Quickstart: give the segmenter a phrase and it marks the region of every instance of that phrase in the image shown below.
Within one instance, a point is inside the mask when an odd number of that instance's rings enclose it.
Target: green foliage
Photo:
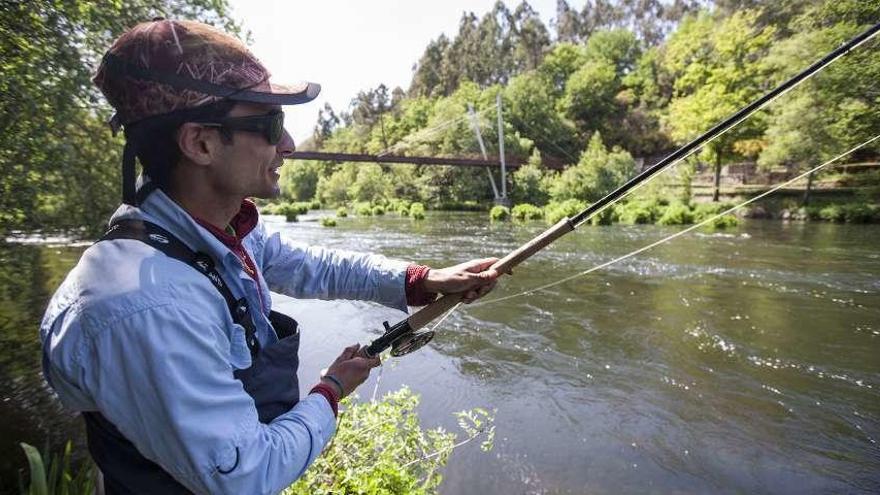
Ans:
[[[693,223],[694,217],[691,207],[686,204],[676,202],[671,204],[665,208],[662,214],[657,221],[658,224],[663,225],[683,225]]]
[[[367,202],[362,203],[358,203],[354,205],[354,209],[355,213],[359,216],[372,216],[373,212],[373,209],[371,204]]]
[[[693,213],[695,222],[701,222],[730,208],[734,205],[727,203],[703,203],[696,206]],[[722,229],[738,225],[738,220],[733,214],[726,214],[713,221],[709,226],[718,229]]]
[[[12,230],[31,229],[76,231],[78,235],[90,236],[103,230],[108,217],[119,203],[122,138],[113,138],[106,124],[111,111],[90,81],[97,62],[116,36],[137,23],[158,15],[180,19],[200,19],[238,33],[238,27],[230,19],[226,0],[135,0],[123,2],[99,2],[34,0],[25,2],[1,2],[0,11],[0,99],[0,238]]]
[[[754,99],[766,90],[768,69],[762,58],[766,55],[772,43],[775,30],[772,26],[761,27],[757,25],[757,11],[739,11],[724,19],[717,19],[706,13],[685,19],[666,45],[664,68],[675,79],[673,98],[668,105],[667,120],[673,139],[680,143],[686,142],[705,131]],[[705,146],[702,155],[705,159],[715,162],[716,174],[720,171],[721,160],[741,153],[736,144],[741,141],[759,138],[766,126],[760,117],[752,117]]]
[[[341,205],[338,209],[337,207],[336,213],[337,217],[342,218],[344,218],[348,216],[348,211],[346,207],[342,206]]]
[[[348,190],[350,185],[355,181],[357,173],[356,169],[356,165],[347,164],[338,168],[328,176],[321,176],[318,181],[316,188],[316,198],[323,204],[334,206],[342,205],[349,200]]]
[[[860,223],[880,222],[880,206],[876,205],[869,205],[861,203],[849,203],[847,204],[835,204],[823,206],[807,207],[807,213],[809,218],[835,222]]]
[[[313,200],[308,203],[308,206],[309,210],[318,210],[322,208],[322,204],[318,201],[317,200]]]
[[[595,133],[590,140],[588,147],[581,156],[577,165],[566,169],[553,181],[550,187],[550,195],[555,202],[567,199],[576,199],[589,202],[595,201],[625,182],[633,173],[636,164],[629,153],[616,147],[610,151],[606,148],[599,133]]]
[[[615,205],[616,214],[620,222],[626,224],[647,224],[654,223],[660,217],[661,205],[654,199],[636,199]]]
[[[425,208],[423,204],[417,202],[411,204],[409,211],[409,216],[415,220],[423,220],[425,217]]]
[[[324,227],[336,227],[337,225],[337,220],[331,217],[322,217],[320,220],[320,225]]]
[[[494,222],[497,221],[504,221],[509,219],[511,214],[510,209],[502,205],[494,205],[489,212],[490,220]]]
[[[317,162],[293,160],[281,168],[281,175],[280,184],[283,197],[295,201],[308,201],[315,197],[318,181],[323,170],[323,166]]]
[[[25,443],[20,444],[28,460],[29,468],[29,484],[27,488],[22,490],[22,494],[33,495],[91,495],[94,491],[94,465],[90,463],[75,472],[71,462],[72,443],[68,441],[62,453],[53,455],[47,465],[41,453],[34,447]]]
[[[586,203],[576,199],[569,199],[559,202],[552,201],[544,207],[544,218],[548,224],[554,224],[567,217],[572,217],[585,209],[589,205]]]
[[[385,214],[385,209],[383,206],[379,205],[373,205],[371,209],[371,214],[374,216],[380,216]]]
[[[379,402],[354,403],[350,398],[343,401],[336,435],[321,455],[298,481],[282,493],[286,495],[310,494],[319,495],[351,493],[385,495],[402,494],[435,494],[442,479],[439,469],[446,463],[456,445],[456,435],[439,428],[424,430],[419,424],[416,412],[418,397],[405,387],[399,391],[387,394]],[[493,447],[494,430],[492,414],[480,408],[456,414],[466,438],[457,445],[485,436],[481,446],[485,452]]]
[[[347,197],[356,201],[371,202],[375,202],[386,199],[390,192],[389,188],[390,184],[381,167],[377,164],[367,164],[359,167],[355,176],[355,180],[347,190]]]
[[[526,164],[515,170],[512,175],[513,186],[510,192],[511,199],[515,202],[542,204],[546,203],[549,196],[546,190],[546,183],[544,170],[541,165],[541,159],[540,154],[536,148]]]
[[[512,218],[517,221],[537,220],[543,218],[544,214],[543,210],[540,208],[531,204],[525,203],[515,205],[511,211]]]

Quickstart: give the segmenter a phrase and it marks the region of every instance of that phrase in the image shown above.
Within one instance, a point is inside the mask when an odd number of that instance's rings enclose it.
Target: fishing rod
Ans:
[[[803,82],[876,35],[880,29],[880,22],[839,47],[758,99],[742,108],[652,166],[637,175],[571,218],[566,217],[534,238],[494,263],[490,268],[500,273],[509,273],[513,268],[543,249],[562,236],[574,230],[579,226],[663,170],[692,154],[701,147],[733,127],[770,102]],[[462,300],[464,293],[452,293],[441,297],[393,326],[383,321],[384,334],[360,350],[363,356],[374,357],[390,347],[392,356],[402,356],[421,348],[433,338],[435,331],[418,331],[436,318],[454,309]]]

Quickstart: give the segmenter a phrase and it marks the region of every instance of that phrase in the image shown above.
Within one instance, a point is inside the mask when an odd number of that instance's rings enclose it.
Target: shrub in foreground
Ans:
[[[418,396],[404,388],[388,394],[381,401],[355,404],[348,398],[343,401],[336,435],[321,455],[299,480],[282,493],[286,495],[354,493],[371,494],[434,494],[442,479],[439,469],[445,465],[454,447],[485,435],[481,446],[484,451],[492,450],[494,432],[493,419],[487,411],[479,409],[458,413],[458,422],[468,437],[456,445],[456,435],[439,428],[422,430],[415,411],[418,404]]]

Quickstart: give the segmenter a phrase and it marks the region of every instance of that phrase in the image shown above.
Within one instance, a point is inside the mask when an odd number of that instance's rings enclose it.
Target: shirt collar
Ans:
[[[187,212],[161,190],[157,189],[148,196],[139,207],[123,204],[118,208],[111,218],[111,224],[123,219],[136,219],[154,222],[172,233],[194,251],[203,252],[218,261],[230,253],[230,247],[210,231],[198,223],[196,219]],[[257,225],[259,218],[255,205],[249,201],[245,201],[250,205],[246,207],[244,201],[239,212],[233,220],[237,223],[233,225],[238,235],[238,239],[242,239]]]

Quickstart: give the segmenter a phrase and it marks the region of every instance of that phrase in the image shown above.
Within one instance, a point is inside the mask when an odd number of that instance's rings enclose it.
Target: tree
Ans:
[[[557,0],[556,17],[552,25],[556,31],[556,38],[558,42],[576,43],[580,41],[581,22],[577,12],[572,9],[566,0]]]
[[[320,146],[324,140],[331,136],[334,130],[340,125],[341,121],[334,111],[329,103],[325,103],[323,108],[319,110],[317,121],[313,134],[316,146]]]
[[[553,200],[558,201],[573,199],[590,202],[596,201],[620,185],[632,176],[635,168],[635,162],[629,153],[619,148],[613,148],[610,152],[605,146],[599,133],[595,133],[591,138],[587,148],[582,154],[577,165],[564,170],[556,180],[551,184],[550,194]]]
[[[449,72],[445,63],[450,46],[450,41],[446,36],[441,34],[437,39],[430,42],[415,67],[412,81],[410,85],[409,94],[415,96],[440,96],[450,94],[457,84],[457,76]]]
[[[870,50],[859,49],[854,51],[800,88],[777,102],[771,109],[764,141],[766,145],[760,153],[758,164],[764,168],[783,165],[796,170],[810,168],[830,158],[844,149],[864,141],[875,134],[880,124],[880,94],[876,90],[876,82],[880,76],[880,64]],[[871,6],[861,2],[841,1],[812,8],[794,21],[798,33],[775,44],[765,60],[778,81],[802,69],[803,65],[820,57],[867,27],[867,23],[880,16],[880,6]],[[810,174],[802,203],[808,204],[814,177]]]
[[[770,46],[774,32],[773,27],[755,28],[757,13],[747,11],[737,13],[719,22],[706,12],[685,19],[666,46],[666,70],[678,76],[675,81],[675,96],[669,104],[667,121],[673,138],[681,143],[689,141],[751,101],[763,92],[764,81],[768,78],[766,65],[761,60]],[[714,163],[714,184],[713,201],[718,201],[720,193],[720,175],[723,160],[736,155],[736,141],[759,137],[763,131],[762,122],[754,117],[738,125],[703,148],[703,156]]]
[[[320,163],[309,161],[303,161],[293,160],[286,163],[281,169],[281,176],[280,183],[283,196],[291,200],[298,201],[310,201],[316,197],[317,186],[323,167]]]
[[[514,56],[513,61],[516,72],[521,72],[536,69],[540,63],[546,50],[550,45],[549,33],[537,13],[526,0],[523,0],[514,11],[512,16],[514,24],[513,43]]]
[[[4,74],[0,81],[0,200],[0,237],[18,229],[76,230],[85,236],[100,231],[118,201],[121,140],[113,138],[105,124],[112,111],[89,81],[103,53],[123,30],[141,21],[160,15],[177,18],[202,20],[238,34],[239,29],[228,17],[226,0],[180,0],[108,2],[34,0],[27,2],[0,2],[0,65]]]
[[[545,189],[545,173],[541,163],[540,151],[536,148],[532,153],[527,163],[514,171],[512,175],[512,180],[513,186],[511,192],[511,198],[514,203],[527,203],[535,205],[541,205],[546,203],[548,195]]]
[[[554,155],[572,157],[576,156],[577,148],[575,130],[572,124],[556,111],[556,100],[546,79],[536,72],[528,72],[514,78],[504,91],[504,119],[522,134],[529,137],[541,151]]]

